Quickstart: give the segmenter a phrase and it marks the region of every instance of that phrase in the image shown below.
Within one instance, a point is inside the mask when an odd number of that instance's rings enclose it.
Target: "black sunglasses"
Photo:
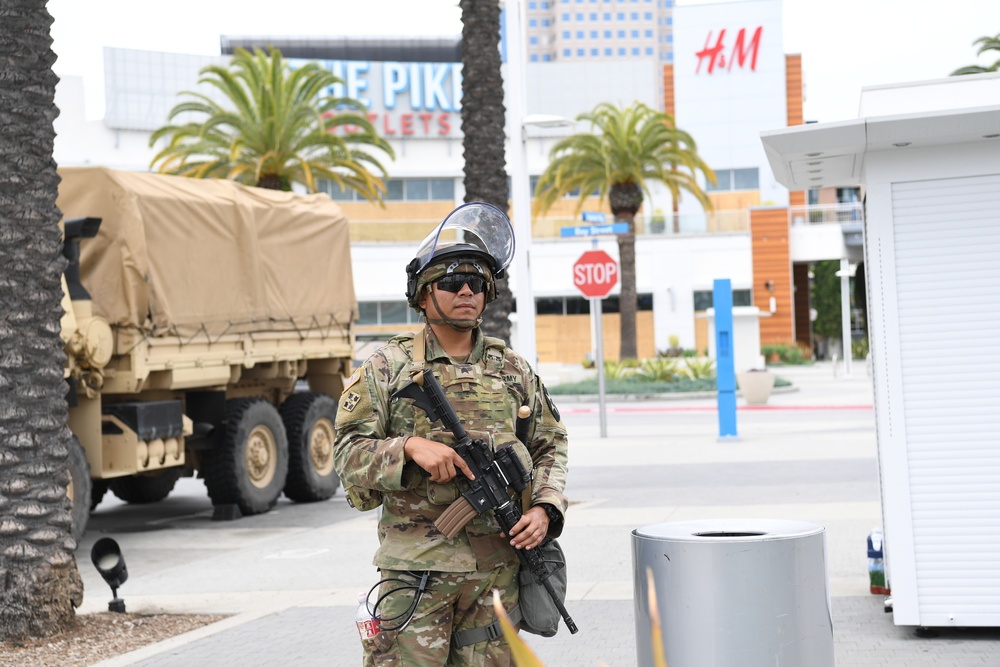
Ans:
[[[466,283],[473,294],[479,294],[485,291],[486,285],[486,279],[480,275],[460,274],[455,274],[442,277],[435,282],[439,289],[445,291],[453,293],[458,293]]]

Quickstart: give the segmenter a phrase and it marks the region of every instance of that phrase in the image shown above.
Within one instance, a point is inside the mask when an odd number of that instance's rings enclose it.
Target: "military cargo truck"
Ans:
[[[329,499],[340,485],[331,458],[337,400],[351,365],[357,308],[350,263],[348,222],[339,207],[325,195],[301,195],[243,186],[231,181],[194,179],[96,168],[62,168],[58,205],[65,219],[67,268],[62,332],[66,342],[69,424],[74,437],[70,492],[74,507],[74,535],[80,539],[90,512],[108,490],[129,503],[147,503],[165,499],[181,475],[203,477],[218,519],[261,513],[273,507],[282,492],[295,502]]]

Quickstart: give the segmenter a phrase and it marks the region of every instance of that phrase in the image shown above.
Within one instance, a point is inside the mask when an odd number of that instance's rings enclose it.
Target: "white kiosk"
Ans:
[[[761,133],[775,178],[794,191],[820,186],[862,186],[865,205],[865,251],[880,479],[888,576],[897,626],[1000,626],[1000,270],[1000,74],[980,74],[911,84],[863,89],[859,120],[794,127]]]

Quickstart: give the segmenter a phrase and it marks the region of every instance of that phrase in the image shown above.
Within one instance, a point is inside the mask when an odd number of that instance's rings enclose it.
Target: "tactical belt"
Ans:
[[[496,620],[489,625],[453,633],[452,640],[453,645],[457,648],[478,643],[484,641],[493,640],[501,636],[502,632],[499,620]],[[508,612],[511,624],[515,625],[522,620],[522,616],[520,606],[516,605],[513,609]]]

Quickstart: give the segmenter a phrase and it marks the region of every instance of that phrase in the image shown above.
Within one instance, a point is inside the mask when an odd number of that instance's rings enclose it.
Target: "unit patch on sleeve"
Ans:
[[[345,391],[341,405],[341,408],[348,412],[352,412],[357,406],[361,398],[360,394],[354,391]]]

